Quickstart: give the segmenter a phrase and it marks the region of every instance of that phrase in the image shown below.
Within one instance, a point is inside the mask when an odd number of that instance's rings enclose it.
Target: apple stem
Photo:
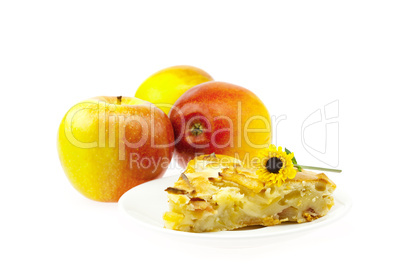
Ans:
[[[120,105],[121,104],[122,96],[118,96],[117,99],[117,104]]]

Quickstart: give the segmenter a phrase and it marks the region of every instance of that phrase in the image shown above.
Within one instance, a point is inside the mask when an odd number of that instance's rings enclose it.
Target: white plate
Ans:
[[[239,246],[254,245],[258,241],[291,235],[295,236],[328,224],[333,222],[341,217],[348,211],[351,206],[351,199],[340,189],[336,189],[334,193],[335,204],[326,216],[311,222],[300,224],[291,223],[268,227],[249,228],[245,228],[233,231],[212,232],[202,233],[190,233],[165,229],[162,217],[164,212],[168,209],[166,188],[173,185],[176,180],[178,179],[179,175],[175,175],[154,180],[140,185],[126,192],[120,199],[118,203],[120,210],[137,224],[150,229],[164,234],[173,236],[200,244],[209,243],[216,245],[220,243],[226,246],[236,247],[237,240]]]

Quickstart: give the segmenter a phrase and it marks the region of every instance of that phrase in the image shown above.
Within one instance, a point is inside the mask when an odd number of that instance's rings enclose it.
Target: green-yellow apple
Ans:
[[[269,113],[263,102],[253,93],[245,88],[235,85],[223,82],[212,81],[201,84],[194,87],[185,92],[175,103],[169,115],[174,131],[176,140],[175,153],[175,157],[179,164],[184,168],[191,159],[198,155],[215,153],[234,157],[238,158],[247,165],[254,165],[250,161],[255,161],[259,150],[267,146],[271,141],[271,122]]]
[[[169,113],[171,107],[180,96],[189,89],[196,85],[213,80],[213,78],[205,71],[196,67],[185,65],[180,65],[178,66],[174,66],[163,69],[155,73],[149,77],[140,85],[135,94],[135,97],[151,102],[160,108],[167,114]]]
[[[174,149],[174,135],[170,121],[164,112],[151,103],[136,98],[124,97],[96,97],[79,103],[71,108],[64,117],[59,127],[57,145],[60,160],[63,168],[69,180],[76,189],[85,196],[91,199],[106,202],[117,202],[122,194],[133,187],[145,182],[161,177],[166,170],[171,160]]]

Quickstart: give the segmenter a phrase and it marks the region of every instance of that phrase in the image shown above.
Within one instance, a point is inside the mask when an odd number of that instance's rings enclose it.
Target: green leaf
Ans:
[[[295,157],[292,158],[292,163],[295,165],[297,165],[297,161]],[[292,153],[291,151],[286,148],[285,147],[285,151],[288,155]]]
[[[297,167],[299,172],[302,170],[300,166],[299,166],[295,157],[292,158],[292,163],[295,164],[293,165]],[[286,148],[285,147],[285,151],[288,155],[292,153],[291,151]]]

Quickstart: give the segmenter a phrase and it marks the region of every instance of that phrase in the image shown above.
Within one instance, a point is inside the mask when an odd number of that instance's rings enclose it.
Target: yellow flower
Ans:
[[[287,179],[293,179],[297,172],[293,164],[292,159],[295,155],[292,153],[288,154],[283,151],[281,147],[276,148],[276,145],[270,144],[268,148],[261,150],[259,154],[259,161],[257,173],[260,180],[276,185],[281,186],[283,182]]]

